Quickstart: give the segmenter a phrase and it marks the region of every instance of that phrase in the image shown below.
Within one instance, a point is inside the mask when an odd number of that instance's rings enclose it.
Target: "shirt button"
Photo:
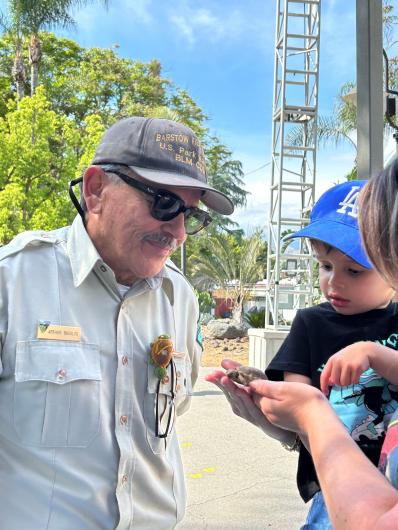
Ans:
[[[128,358],[127,356],[123,356],[122,359],[122,364],[125,366],[129,365],[128,364]]]
[[[181,372],[179,371],[178,370],[176,374],[178,379],[179,378],[181,377]]]
[[[107,272],[107,268],[103,265],[102,266],[101,264],[100,269],[102,272]]]
[[[66,374],[66,370],[65,369],[62,369],[58,370],[58,371],[56,375],[57,375],[57,380],[61,381],[64,380]]]
[[[122,477],[121,481],[122,485],[126,484],[128,480],[128,475],[126,474],[125,473]]]
[[[123,425],[127,425],[128,421],[128,419],[127,415],[122,415],[120,418],[120,423]]]

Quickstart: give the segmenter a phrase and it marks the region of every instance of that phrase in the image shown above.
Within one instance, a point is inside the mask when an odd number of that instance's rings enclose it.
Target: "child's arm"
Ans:
[[[371,367],[381,376],[394,385],[398,385],[398,352],[390,348],[371,341],[361,341],[344,348],[329,358],[322,372],[320,380],[320,386],[323,393],[327,395],[329,391],[329,386],[335,385],[342,386],[358,383],[360,377],[362,373]]]
[[[302,439],[308,439],[310,450],[334,530],[393,530],[397,528],[398,514],[398,493],[372,463],[364,455],[352,439],[324,396],[316,388],[301,384],[258,380],[249,384],[255,393],[253,398],[266,416],[279,427],[297,431]]]
[[[308,377],[303,375],[290,372],[284,372],[284,381],[291,382],[297,382],[304,383],[310,385],[312,385],[312,380]]]

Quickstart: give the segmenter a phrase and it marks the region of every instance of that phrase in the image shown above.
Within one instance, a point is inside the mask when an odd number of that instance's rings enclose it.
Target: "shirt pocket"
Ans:
[[[191,363],[189,357],[186,355],[179,357],[173,357],[174,368],[170,363],[167,369],[167,375],[159,384],[159,380],[155,373],[153,364],[148,363],[147,377],[148,377],[147,391],[144,400],[144,417],[146,425],[146,431],[147,441],[154,454],[163,454],[166,448],[168,439],[173,435],[178,406],[189,396],[192,395],[191,372]],[[161,416],[162,420],[159,426],[160,432],[165,433],[170,413],[171,415],[171,421],[167,438],[158,438],[155,431],[157,422],[156,415],[157,400],[159,409],[159,417]]]
[[[15,383],[14,392],[14,426],[21,442],[30,445],[49,447],[87,447],[100,430],[100,383],[101,379],[100,354],[98,346],[92,344],[57,341],[34,341],[17,342],[16,349]]]

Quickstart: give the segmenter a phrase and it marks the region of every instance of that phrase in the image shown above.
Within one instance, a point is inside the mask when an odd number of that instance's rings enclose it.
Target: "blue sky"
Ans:
[[[186,89],[209,117],[208,127],[233,151],[233,157],[242,160],[247,190],[251,192],[246,210],[235,212],[234,217],[246,230],[266,223],[268,194],[267,185],[270,166],[256,170],[270,161],[272,125],[271,121],[273,80],[275,19],[276,0],[175,0],[166,3],[160,0],[110,0],[107,12],[97,3],[75,12],[76,28],[67,35],[84,46],[109,47],[117,43],[120,55],[145,61],[155,58],[161,61],[164,75],[169,78],[178,86]],[[355,0],[327,0],[322,2],[319,107],[319,114],[330,115],[333,109],[334,99],[343,83],[350,80],[355,81]],[[352,167],[355,153],[349,145],[336,148],[320,149],[318,153],[316,196],[342,178]]]

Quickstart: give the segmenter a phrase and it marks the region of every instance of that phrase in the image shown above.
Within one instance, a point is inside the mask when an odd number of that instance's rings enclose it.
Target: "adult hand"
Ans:
[[[380,346],[375,343],[366,341],[361,341],[348,346],[344,348],[329,358],[322,371],[320,379],[320,386],[322,391],[325,395],[329,395],[329,387],[335,385],[342,386],[346,386],[358,383],[361,374],[371,366],[371,360],[372,356],[377,355]]]
[[[253,401],[250,387],[239,385],[230,380],[230,379],[223,370],[215,370],[207,375],[204,379],[214,384],[223,392],[233,411],[237,415],[261,429],[263,432],[279,441],[289,444],[294,442],[295,434],[276,427],[267,419]],[[234,369],[240,366],[240,364],[230,359],[224,359],[221,364],[224,369]]]
[[[262,412],[268,419],[274,425],[286,430],[297,432],[305,443],[307,433],[313,422],[322,423],[322,416],[318,414],[327,407],[330,408],[327,398],[316,388],[304,383],[288,382],[281,382],[257,380],[250,383],[249,387],[251,388],[253,400]]]

